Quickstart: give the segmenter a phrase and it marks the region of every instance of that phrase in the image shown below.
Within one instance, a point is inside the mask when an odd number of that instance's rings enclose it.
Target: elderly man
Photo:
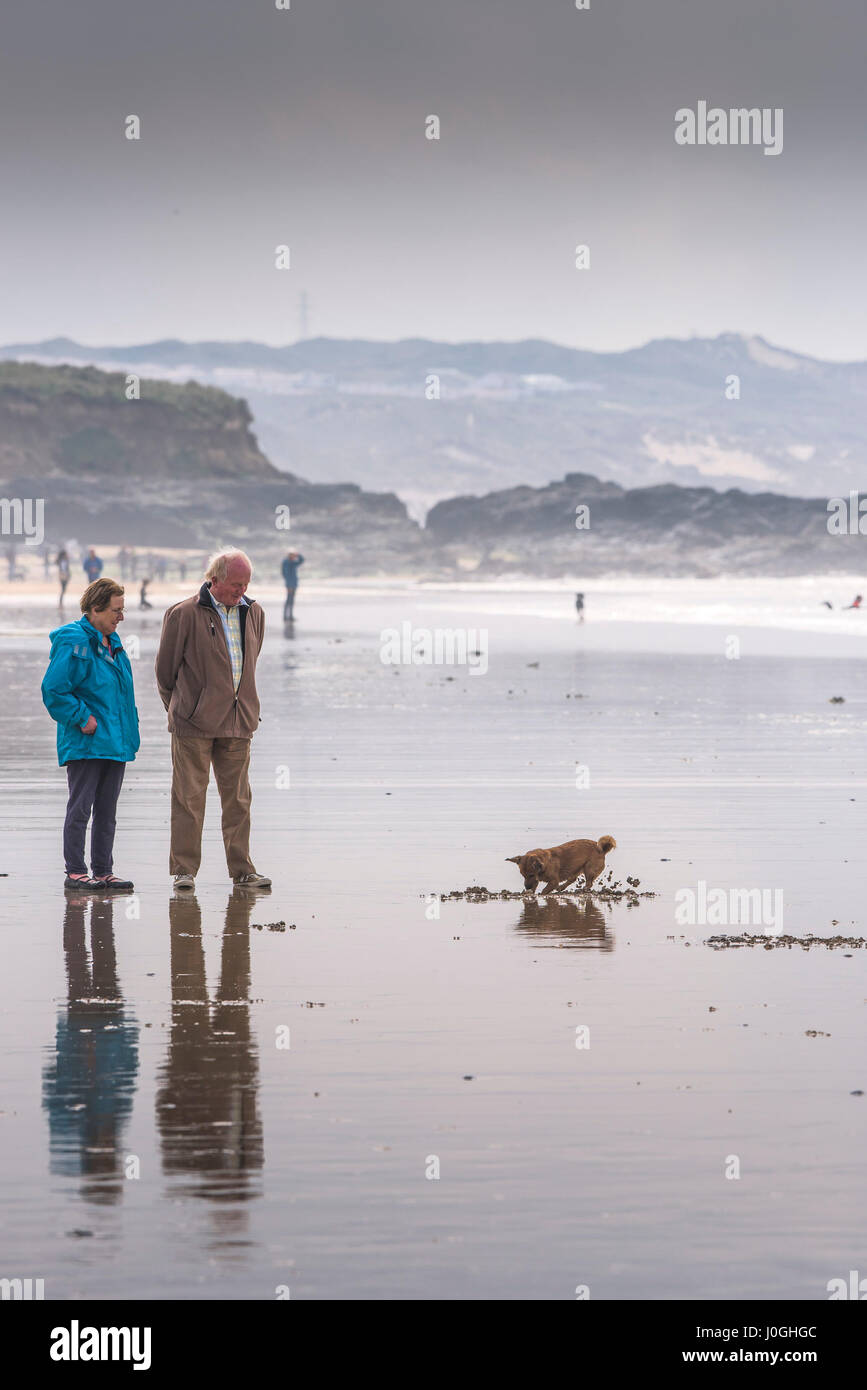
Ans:
[[[202,830],[209,773],[212,765],[222,804],[222,831],[229,873],[236,885],[268,889],[272,881],[256,872],[249,853],[251,791],[249,783],[250,741],[259,724],[259,705],[255,681],[256,664],[265,631],[262,606],[245,596],[252,572],[251,560],[240,550],[229,550],[212,558],[199,593],[166,609],[156,664],[157,685],[168,716],[173,762],[170,869],[177,890],[192,890],[200,863]]]

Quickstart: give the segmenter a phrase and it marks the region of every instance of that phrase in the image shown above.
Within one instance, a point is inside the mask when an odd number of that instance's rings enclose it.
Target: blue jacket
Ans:
[[[296,588],[298,584],[298,569],[304,561],[304,557],[298,554],[298,558],[294,561],[290,560],[288,556],[283,560],[281,568],[285,584],[287,588]]]
[[[86,556],[82,566],[90,583],[100,577],[104,567],[104,563],[101,557],[97,556],[92,557]]]
[[[114,659],[107,655],[101,635],[86,617],[78,619],[50,632],[51,648],[49,665],[41,686],[43,703],[57,724],[57,753],[60,766],[77,759],[104,759],[125,762],[133,760],[140,745],[138,712],[135,705],[132,670],[129,659],[116,632],[109,638]],[[80,730],[93,714],[98,726],[93,735],[85,735]]]

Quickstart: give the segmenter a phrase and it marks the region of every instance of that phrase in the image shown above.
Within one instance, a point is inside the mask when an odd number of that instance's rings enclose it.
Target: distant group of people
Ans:
[[[585,605],[583,592],[577,592],[575,595],[575,604],[577,619],[579,623],[583,624],[585,620]],[[860,593],[855,596],[851,604],[843,606],[843,611],[857,610],[861,609],[863,601],[863,597]],[[833,610],[833,604],[827,600],[823,600],[822,605],[829,609]]]
[[[169,563],[168,558],[150,551],[145,556],[139,556],[134,548],[122,546],[118,553],[117,559],[122,582],[128,579],[137,581],[139,573],[139,564],[143,562],[148,584],[153,580],[164,583],[168,575]],[[186,582],[188,559],[182,554],[174,560],[180,582]]]
[[[852,603],[843,606],[843,611],[857,610],[862,607],[863,597],[859,592],[855,597]],[[827,600],[823,600],[822,605],[829,609],[833,609],[833,604]]]
[[[585,604],[583,591],[575,593],[575,604],[577,619],[579,623],[583,624],[585,620]],[[859,593],[855,597],[852,603],[844,606],[844,611],[856,610],[861,609],[863,601],[863,596]],[[829,600],[824,600],[822,605],[829,609],[833,609],[833,605]]]
[[[61,547],[56,555],[55,562],[57,569],[60,589],[59,594],[59,607],[63,607],[64,598],[71,576],[71,570],[69,554],[65,547]],[[96,553],[95,548],[90,548],[83,562],[82,567],[90,584],[100,577],[104,566],[101,558]]]
[[[147,571],[140,581],[139,594],[139,610],[148,610],[154,606],[148,599],[148,589],[153,579],[165,581],[168,571],[168,560],[163,556],[157,557],[151,551],[145,558]],[[140,558],[133,549],[128,549],[124,546],[118,552],[117,558],[122,580],[137,578]],[[60,588],[58,605],[62,608],[70,577],[70,561],[68,551],[62,546],[55,557]],[[88,582],[92,583],[101,577],[104,569],[104,561],[94,548],[90,546],[82,563]],[[180,582],[185,582],[189,562],[183,557],[175,561]]]
[[[224,848],[229,872],[236,886],[259,889],[270,888],[270,879],[258,873],[250,857],[250,744],[260,721],[255,672],[265,630],[262,606],[246,596],[253,565],[245,553],[234,548],[212,557],[198,593],[166,608],[155,666],[156,686],[167,713],[172,755],[172,776],[169,869],[179,893],[193,891],[199,866],[207,787],[212,766],[221,801]],[[103,574],[104,560],[90,547],[82,565],[88,582],[80,601],[81,617],[52,630],[49,664],[42,683],[42,700],[57,725],[57,762],[67,770],[68,800],[63,833],[66,889],[133,891],[133,881],[114,874],[113,853],[117,805],[127,763],[133,761],[140,746],[132,667],[117,630],[124,619],[124,586]],[[284,619],[292,621],[302,555],[290,550],[280,567],[286,590]],[[69,553],[61,548],[57,557],[62,599],[70,577]],[[89,869],[86,857],[87,824],[91,825]],[[141,587],[141,606],[151,607],[146,600],[147,578]]]

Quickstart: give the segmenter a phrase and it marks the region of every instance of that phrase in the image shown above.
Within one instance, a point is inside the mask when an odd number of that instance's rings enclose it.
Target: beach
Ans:
[[[121,637],[131,647],[143,744],[121,794],[114,870],[136,880],[133,897],[63,895],[60,840],[66,788],[39,688],[57,612],[48,590],[4,585],[0,615],[4,957],[0,1105],[5,1267],[44,1281],[49,1299],[827,1299],[827,1282],[863,1265],[865,1226],[860,1190],[867,1122],[865,928],[862,885],[866,778],[865,614],[845,612],[857,579],[587,583],[587,623],[578,625],[566,586],[301,583],[293,628],[282,625],[280,591],[252,581],[266,607],[266,639],[257,670],[263,722],[253,744],[253,856],[274,887],[261,897],[234,891],[226,873],[213,783],[195,898],[178,900],[168,875],[169,741],[152,674],[163,605],[193,588],[156,590],[154,610],[138,612],[132,584]],[[606,866],[617,883],[638,879],[637,894],[448,900],[469,886],[518,892],[521,880],[510,855],[603,833],[618,840]],[[708,938],[743,933],[743,923],[681,920],[712,891],[762,891],[783,910],[745,928],[768,942],[717,949]],[[464,663],[384,662],[384,632],[464,633]],[[827,942],[773,945],[778,934]]]

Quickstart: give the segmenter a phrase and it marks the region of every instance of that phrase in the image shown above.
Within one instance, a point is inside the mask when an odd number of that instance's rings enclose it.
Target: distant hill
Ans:
[[[368,573],[381,568],[399,572],[415,564],[421,534],[396,496],[368,493],[353,484],[319,485],[276,469],[259,449],[247,404],[216,388],[143,380],[139,400],[126,400],[124,374],[68,366],[52,367],[8,361],[0,363],[0,496],[44,498],[46,534],[51,540],[112,541],[141,545],[212,547],[219,543],[247,543],[265,553],[314,545],[319,574],[354,572],[360,537],[368,548]],[[289,507],[290,531],[276,527]]]
[[[283,475],[263,456],[251,431],[252,418],[247,404],[219,390],[191,382],[183,386],[148,379],[138,400],[126,400],[124,375],[88,368],[56,367],[6,361],[0,364],[0,477],[35,472],[42,476],[71,474],[82,480],[129,477],[168,480],[182,473],[191,480],[198,477],[279,481]]]
[[[725,573],[744,575],[867,571],[867,536],[829,535],[827,502],[823,499],[798,499],[769,493],[749,494],[739,489],[682,488],[671,484],[629,490],[584,474],[573,474],[541,489],[518,487],[478,497],[458,497],[437,504],[428,515],[425,534],[445,565],[476,573],[480,577],[510,573],[596,576],[613,573],[710,576]]]
[[[140,400],[126,400],[124,374],[85,368],[0,361],[0,497],[43,497],[48,539],[205,549],[235,541],[267,560],[291,546],[309,554],[316,575],[387,575],[429,578],[523,574],[541,577],[612,574],[788,574],[866,569],[867,537],[829,536],[826,499],[665,484],[632,488],[581,471],[539,487],[521,486],[444,500],[432,507],[423,530],[394,494],[369,492],[352,483],[315,483],[273,467],[258,445],[247,404],[217,388],[142,379]],[[288,533],[275,524],[286,506],[292,521]],[[588,526],[576,528],[576,509],[585,507]]]
[[[447,344],[418,339],[387,343],[319,338],[277,348],[250,342],[186,343],[172,339],[136,346],[86,347],[64,338],[0,348],[0,357],[84,363],[215,386],[243,395],[252,408],[263,449],[278,467],[319,482],[353,481],[366,488],[396,492],[418,516],[437,500],[461,492],[483,492],[521,484],[544,485],[577,470],[632,487],[663,483],[806,496],[839,495],[867,483],[867,363],[831,364],[778,348],[759,337],[725,334],[713,339],[659,340],[623,353],[594,353],[540,341]],[[726,399],[726,384],[738,377],[739,399]],[[439,399],[427,399],[432,377],[438,378]]]

